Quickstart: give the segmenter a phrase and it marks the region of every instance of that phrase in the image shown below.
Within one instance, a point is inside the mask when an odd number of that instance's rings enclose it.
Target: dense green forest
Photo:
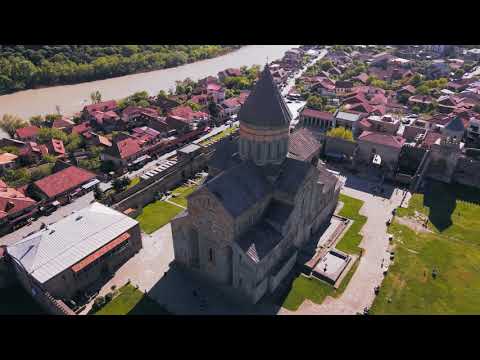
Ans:
[[[176,66],[195,61],[210,58],[240,47],[240,45],[51,45],[11,45],[0,45],[0,95],[34,87],[68,84],[101,79]]]

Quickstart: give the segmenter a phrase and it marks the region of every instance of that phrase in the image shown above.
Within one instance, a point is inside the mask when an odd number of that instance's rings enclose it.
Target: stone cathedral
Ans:
[[[340,184],[336,176],[329,172],[316,160],[306,162],[289,157],[289,130],[291,115],[273,79],[268,66],[265,66],[260,78],[239,113],[240,135],[238,140],[226,139],[219,145],[209,166],[209,175],[204,184],[189,196],[187,209],[171,221],[176,263],[200,274],[239,299],[256,303],[266,294],[274,291],[296,263],[298,252],[321,226],[330,219],[336,207],[340,190]]]

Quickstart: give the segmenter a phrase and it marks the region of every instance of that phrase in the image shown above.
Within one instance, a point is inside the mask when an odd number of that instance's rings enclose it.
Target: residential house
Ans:
[[[400,153],[403,145],[404,145],[406,140],[402,137],[393,135],[367,131],[363,131],[357,140],[358,146],[356,157],[356,161],[366,164],[372,164],[381,168],[387,173],[392,172],[396,169]]]
[[[168,125],[166,121],[166,117],[158,117],[154,118],[150,118],[147,124],[147,126],[158,131],[163,135],[161,136],[166,136],[170,128]]]
[[[221,109],[221,117],[225,119],[230,117],[235,114],[238,114],[243,103],[240,97],[233,97],[223,101],[220,105]]]
[[[107,148],[111,147],[112,145],[111,141],[105,136],[100,135],[92,132],[90,132],[91,135],[88,140],[87,143],[92,146],[98,146],[102,147]]]
[[[46,146],[48,150],[48,153],[57,157],[57,158],[61,158],[65,157],[66,153],[64,145],[62,140],[56,139],[52,139],[46,143]]]
[[[43,157],[49,153],[47,145],[42,144],[38,144],[32,141],[28,141],[25,145],[20,151],[19,156],[22,161],[28,163],[36,163],[40,161]]]
[[[117,167],[124,168],[131,162],[143,155],[143,153],[138,140],[133,137],[119,136],[112,140],[112,146],[107,148],[104,152],[101,153],[101,161],[112,161]]]
[[[91,120],[92,118],[93,113],[98,112],[104,112],[113,111],[117,109],[118,105],[116,101],[114,100],[110,100],[108,101],[102,102],[85,106],[82,111],[82,117],[86,120]]]
[[[132,129],[132,137],[133,137],[138,140],[140,146],[143,147],[147,145],[151,145],[157,142],[162,138],[162,134],[158,131],[149,127],[145,126],[141,127],[139,127]]]
[[[91,120],[96,126],[96,127],[101,129],[107,132],[111,132],[115,130],[119,131],[121,130],[125,130],[127,122],[124,121],[116,112],[112,111],[103,112],[101,111],[95,111],[91,113]]]
[[[91,130],[91,126],[89,122],[83,122],[79,124],[74,126],[71,131],[73,135],[74,134],[83,135],[83,134],[88,132]]]
[[[359,125],[359,121],[365,116],[357,112],[347,111],[337,111],[334,116],[334,120],[333,123],[335,127],[343,127],[352,131],[353,135],[356,136],[360,130]]]
[[[240,69],[238,68],[228,68],[218,73],[218,79],[219,77],[220,81],[224,81],[226,77],[237,77],[242,76],[242,73]]]
[[[68,133],[70,133],[75,124],[73,121],[66,117],[62,117],[62,118],[54,120],[52,127],[53,128],[59,129]]]
[[[335,93],[340,96],[351,93],[352,92],[353,84],[351,81],[343,81],[339,80],[335,82]]]
[[[362,130],[372,131],[384,133],[392,135],[396,135],[400,127],[400,119],[391,115],[377,116],[379,115],[372,115],[367,118],[362,119],[360,123]],[[366,125],[367,122],[371,125]]]
[[[15,139],[23,141],[35,141],[37,137],[40,130],[40,128],[34,125],[30,125],[22,128],[17,129],[14,136]]]
[[[14,154],[6,152],[0,154],[0,173],[2,173],[6,170],[10,170],[15,168],[17,164],[17,162],[18,156]]]
[[[10,187],[0,179],[0,234],[4,234],[15,227],[18,223],[31,217],[38,211],[37,202],[18,190]]]
[[[33,197],[51,202],[56,200],[62,203],[66,202],[73,196],[81,192],[82,191],[82,187],[96,178],[95,174],[89,171],[73,166],[68,166],[48,176],[34,182],[28,187],[27,192],[29,194]]]

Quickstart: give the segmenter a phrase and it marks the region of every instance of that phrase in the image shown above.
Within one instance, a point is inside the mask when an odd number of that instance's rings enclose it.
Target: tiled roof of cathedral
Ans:
[[[254,226],[241,237],[237,242],[241,249],[256,263],[260,262],[275,246],[279,244],[283,236],[271,226],[265,222],[261,222],[260,224]]]
[[[306,160],[320,150],[321,144],[319,137],[315,135],[312,131],[306,128],[303,128],[295,132],[290,135],[289,146],[289,152],[288,156],[295,159],[300,160]]]
[[[291,114],[272,77],[269,67],[265,66],[260,78],[238,114],[239,121],[255,126],[271,128],[288,127],[292,119]]]
[[[210,192],[222,203],[224,207],[234,218],[240,215],[246,210],[250,208],[267,196],[271,191],[271,186],[261,172],[261,169],[250,162],[244,162],[239,165],[230,169],[209,181],[205,185]]]

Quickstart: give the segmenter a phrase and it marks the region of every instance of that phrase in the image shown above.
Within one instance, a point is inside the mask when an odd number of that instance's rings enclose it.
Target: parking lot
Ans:
[[[23,227],[15,231],[0,238],[0,245],[10,245],[15,243],[19,241],[31,233],[39,231],[42,223],[49,224],[56,222],[75,211],[79,210],[87,206],[94,200],[94,196],[93,192],[89,192],[81,197],[75,199],[72,203],[62,206],[48,216],[41,216],[31,224]]]

